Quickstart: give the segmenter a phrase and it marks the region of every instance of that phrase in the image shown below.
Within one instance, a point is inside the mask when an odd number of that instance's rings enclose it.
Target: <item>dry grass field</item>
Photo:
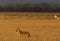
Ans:
[[[30,19],[28,20],[24,18],[26,17],[21,18],[23,17],[19,18],[16,16],[14,16],[18,18],[10,19],[8,18],[13,18],[13,15],[12,17],[8,16],[7,18],[9,19],[6,19],[2,14],[0,17],[0,41],[60,41],[60,20],[53,20],[55,19],[51,20],[39,20],[35,19],[37,20]],[[21,37],[16,34],[16,29],[19,28],[23,31],[31,32],[30,33],[31,37],[28,38],[24,36],[21,36]]]

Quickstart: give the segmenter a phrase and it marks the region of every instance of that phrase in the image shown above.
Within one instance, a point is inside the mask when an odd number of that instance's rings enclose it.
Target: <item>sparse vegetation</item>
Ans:
[[[35,17],[35,15],[31,17],[33,17],[33,19],[29,19],[29,16],[28,16],[28,19],[24,19],[27,18],[25,15],[23,15],[23,13],[22,13],[23,17],[21,17],[18,15],[9,16],[9,15],[6,16],[6,15],[3,14],[10,14],[8,12],[1,13],[2,15],[0,15],[0,41],[60,41],[60,20],[56,21],[56,20],[51,20],[51,19],[49,20],[44,19],[44,20],[38,20],[37,17],[40,17],[38,15]],[[21,28],[22,30],[24,30],[24,31],[29,31],[31,33],[31,37],[30,38],[27,38],[23,36],[23,37],[21,37],[20,38],[17,36],[17,34],[16,34],[16,28],[18,28],[18,27]],[[52,15],[57,13],[52,13],[52,14],[49,14],[49,15]],[[45,14],[45,16],[48,15],[48,13]],[[41,13],[38,13],[38,14],[43,15]],[[34,18],[36,18],[36,20],[33,20]],[[19,12],[17,14],[21,14]],[[30,13],[29,14],[28,13],[26,13],[27,14],[29,15]],[[12,14],[13,14],[13,11]],[[16,14],[16,11],[15,14]],[[11,13],[11,12],[10,13]],[[25,13],[24,13],[25,14]],[[36,13],[35,13],[36,14]],[[58,14],[57,14],[58,15]],[[41,17],[42,18],[42,17]],[[29,20],[28,19],[29,19]]]

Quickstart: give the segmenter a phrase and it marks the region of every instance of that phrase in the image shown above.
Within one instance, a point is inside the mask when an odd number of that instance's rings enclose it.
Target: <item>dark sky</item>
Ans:
[[[0,5],[4,5],[10,3],[36,3],[43,2],[54,3],[60,3],[60,0],[0,0]]]

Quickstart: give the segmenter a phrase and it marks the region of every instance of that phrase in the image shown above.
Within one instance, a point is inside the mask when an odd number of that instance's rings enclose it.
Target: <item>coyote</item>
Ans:
[[[17,28],[16,33],[20,36],[24,35],[25,36],[30,37],[30,33],[25,31],[20,30],[20,28]]]

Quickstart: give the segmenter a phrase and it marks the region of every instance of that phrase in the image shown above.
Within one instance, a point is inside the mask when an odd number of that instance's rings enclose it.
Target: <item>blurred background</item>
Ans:
[[[0,11],[4,11],[11,12],[9,11],[16,12],[60,12],[60,0],[0,0]]]

